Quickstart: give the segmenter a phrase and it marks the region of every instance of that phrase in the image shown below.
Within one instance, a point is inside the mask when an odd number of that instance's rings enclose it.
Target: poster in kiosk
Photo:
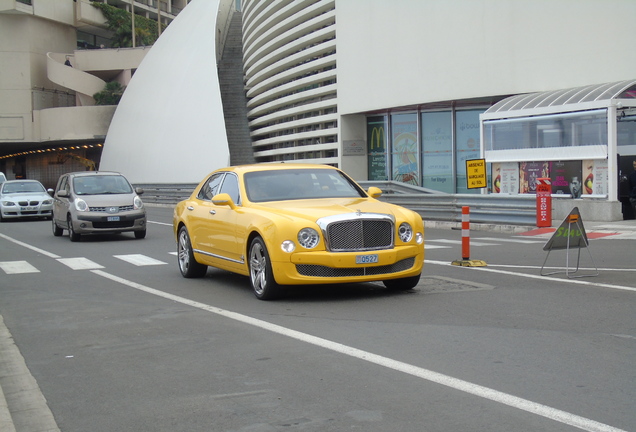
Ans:
[[[541,275],[545,276],[558,273],[565,273],[570,278],[574,277],[597,276],[599,273],[589,250],[589,242],[578,207],[574,207],[567,217],[563,221],[542,249],[548,253],[541,269]],[[566,250],[566,261],[565,270],[560,270],[544,273],[544,269],[551,251],[555,250]],[[579,270],[581,250],[583,248],[587,249],[591,260],[594,267],[595,273],[570,276]],[[576,268],[572,271],[570,271],[569,261],[570,249],[578,249]]]

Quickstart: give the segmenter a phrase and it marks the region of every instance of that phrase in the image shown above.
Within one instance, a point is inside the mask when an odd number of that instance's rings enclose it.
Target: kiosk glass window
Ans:
[[[548,148],[576,146],[607,145],[607,113],[605,109],[597,110],[508,119],[484,121],[484,145],[486,150],[502,150]]]

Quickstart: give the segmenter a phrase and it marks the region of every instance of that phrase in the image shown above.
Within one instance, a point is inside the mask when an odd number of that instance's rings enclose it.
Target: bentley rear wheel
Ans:
[[[274,299],[280,296],[281,290],[280,286],[275,282],[269,255],[266,247],[261,237],[255,237],[250,244],[249,255],[249,266],[250,280],[252,288],[256,297],[261,300],[269,300]]]

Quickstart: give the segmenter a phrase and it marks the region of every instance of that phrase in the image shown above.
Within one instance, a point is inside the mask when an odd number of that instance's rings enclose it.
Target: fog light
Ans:
[[[290,253],[294,251],[295,249],[295,243],[289,240],[284,240],[281,245],[281,249],[285,252]]]
[[[82,228],[86,228],[86,224],[85,223],[81,223],[80,226]]]

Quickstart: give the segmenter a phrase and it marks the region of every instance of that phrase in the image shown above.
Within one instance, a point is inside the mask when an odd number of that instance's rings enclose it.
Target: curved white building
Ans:
[[[229,164],[229,154],[216,63],[216,27],[210,23],[216,23],[219,0],[194,0],[181,12],[157,41],[137,70],[120,101],[108,131],[99,170],[112,170],[122,172],[132,183],[197,183],[212,170]]]

